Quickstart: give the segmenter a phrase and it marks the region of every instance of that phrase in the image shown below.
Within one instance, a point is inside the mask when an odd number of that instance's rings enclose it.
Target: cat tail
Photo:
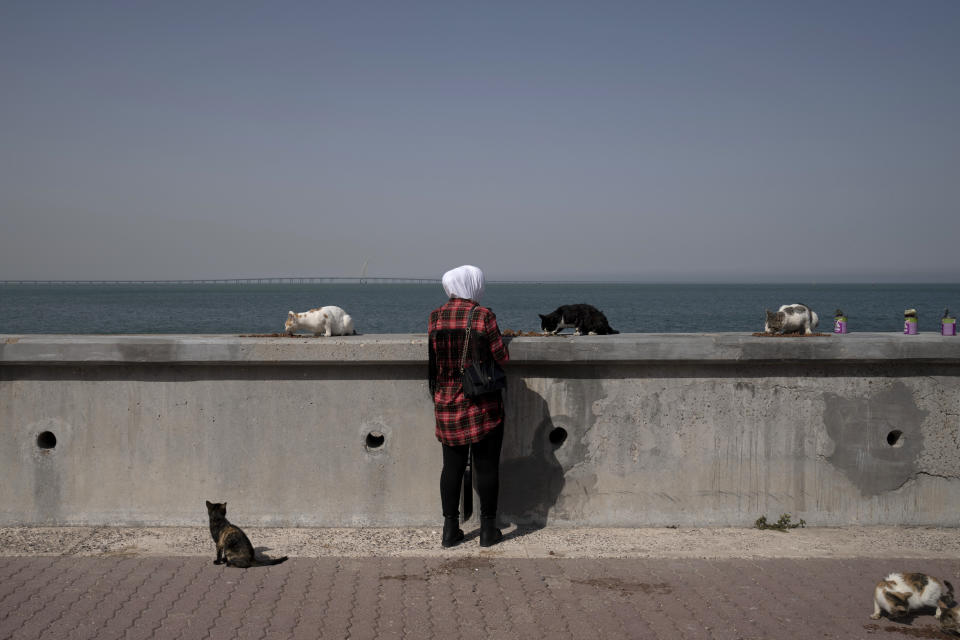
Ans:
[[[283,556],[283,557],[272,559],[267,558],[255,560],[252,566],[267,566],[276,565],[284,562],[288,560],[288,556]]]

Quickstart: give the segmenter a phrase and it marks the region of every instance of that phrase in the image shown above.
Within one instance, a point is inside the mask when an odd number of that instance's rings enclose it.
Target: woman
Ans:
[[[441,543],[445,547],[454,546],[465,537],[459,526],[459,495],[471,447],[480,503],[480,546],[488,547],[502,540],[502,533],[496,526],[497,505],[499,486],[499,461],[503,435],[504,410],[500,391],[472,399],[464,396],[460,363],[463,352],[466,326],[471,315],[471,353],[480,353],[503,365],[509,358],[493,313],[477,303],[484,291],[484,277],[481,269],[467,265],[446,272],[441,280],[449,301],[431,313],[429,321],[429,383],[435,407],[436,436],[442,445],[443,459],[440,487],[444,526]]]

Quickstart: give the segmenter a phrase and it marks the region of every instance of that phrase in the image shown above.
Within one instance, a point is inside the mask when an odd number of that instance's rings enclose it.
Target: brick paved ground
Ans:
[[[0,639],[168,639],[464,638],[715,638],[945,638],[931,615],[921,615],[906,623],[870,620],[872,585],[891,570],[925,571],[946,577],[957,576],[960,560],[818,559],[712,560],[682,559],[531,559],[474,557],[438,558],[294,558],[279,566],[242,570],[213,565],[209,557],[53,557],[0,557]]]

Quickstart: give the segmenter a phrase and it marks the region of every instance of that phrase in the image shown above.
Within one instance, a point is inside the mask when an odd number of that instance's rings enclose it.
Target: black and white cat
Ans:
[[[818,315],[808,307],[802,304],[782,305],[776,313],[766,310],[766,320],[764,329],[765,333],[777,333],[781,334],[799,332],[810,335],[818,325],[819,321]]]
[[[541,330],[555,335],[565,328],[575,328],[574,335],[602,335],[619,334],[617,330],[611,328],[605,315],[593,306],[586,304],[561,305],[553,312],[546,315],[538,314],[541,319]]]

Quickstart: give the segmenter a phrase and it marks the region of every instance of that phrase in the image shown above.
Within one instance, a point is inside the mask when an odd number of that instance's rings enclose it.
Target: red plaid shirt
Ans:
[[[502,398],[499,392],[472,399],[464,396],[460,366],[468,318],[473,309],[479,308],[471,323],[471,340],[479,337],[489,345],[490,353],[496,362],[503,364],[510,359],[492,311],[478,305],[475,301],[453,297],[445,304],[431,313],[429,324],[430,380],[435,409],[436,437],[444,444],[453,446],[478,442],[491,430],[503,423],[504,413]],[[468,353],[467,364],[472,362]]]

